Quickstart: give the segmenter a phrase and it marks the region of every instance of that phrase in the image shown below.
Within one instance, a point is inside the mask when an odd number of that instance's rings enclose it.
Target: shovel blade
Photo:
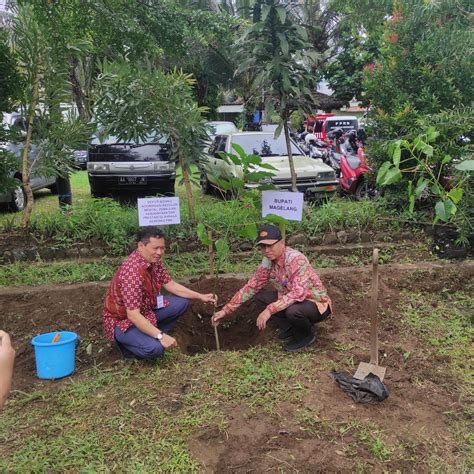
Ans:
[[[359,365],[357,370],[353,377],[359,380],[363,380],[370,373],[376,375],[383,382],[387,368],[383,367],[369,363],[361,362]]]

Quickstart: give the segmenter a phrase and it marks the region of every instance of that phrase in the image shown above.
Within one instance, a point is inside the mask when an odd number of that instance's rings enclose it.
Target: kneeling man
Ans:
[[[259,229],[257,244],[263,255],[263,260],[257,270],[244,287],[238,291],[224,308],[213,316],[212,323],[216,327],[221,320],[232,313],[243,303],[251,299],[256,295],[256,301],[263,310],[257,318],[257,326],[261,331],[265,328],[268,320],[276,323],[280,330],[278,337],[285,342],[285,350],[291,352],[299,351],[310,345],[315,341],[314,324],[323,321],[331,315],[331,301],[323,284],[305,256],[300,252],[286,246],[278,227],[271,225],[265,225]],[[260,292],[270,282],[276,290]]]
[[[108,339],[116,341],[125,358],[156,359],[162,357],[165,350],[176,346],[176,340],[168,334],[175,326],[179,317],[185,312],[188,306],[188,299],[198,299],[206,303],[215,303],[216,299],[215,295],[198,293],[172,280],[161,259],[165,251],[165,242],[164,233],[157,227],[145,227],[139,232],[137,249],[127,258],[114,275],[106,295],[103,312],[103,322],[105,334]],[[161,288],[172,294],[165,296],[161,295]]]

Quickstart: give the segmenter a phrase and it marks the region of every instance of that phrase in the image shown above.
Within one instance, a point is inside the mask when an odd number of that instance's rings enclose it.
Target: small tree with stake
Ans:
[[[275,109],[279,116],[281,122],[275,133],[276,137],[284,130],[292,181],[292,190],[296,192],[296,173],[293,160],[288,122],[291,112],[314,102],[312,94],[316,89],[316,80],[310,66],[317,56],[308,40],[306,29],[299,24],[289,5],[282,4],[279,0],[264,0],[254,5],[254,18],[256,22],[247,29],[240,40],[240,52],[243,59],[236,73],[252,72],[252,90],[264,96],[266,104]]]
[[[222,158],[240,168],[242,172],[240,177],[220,175],[214,176],[220,187],[226,192],[223,197],[230,196],[228,203],[235,211],[228,214],[233,218],[226,226],[224,233],[219,234],[216,229],[211,229],[200,222],[197,227],[197,235],[202,244],[209,248],[209,264],[210,276],[214,278],[214,284],[213,293],[216,294],[219,273],[230,251],[229,239],[232,232],[243,238],[254,240],[257,236],[257,226],[256,222],[242,223],[240,215],[238,211],[243,205],[251,207],[258,207],[260,202],[260,193],[254,191],[273,188],[271,184],[260,184],[274,175],[275,168],[271,165],[263,162],[262,156],[247,154],[239,144],[232,144],[236,153],[219,152]],[[216,326],[215,333],[217,349],[219,350],[219,343]],[[212,170],[207,171],[212,174]]]

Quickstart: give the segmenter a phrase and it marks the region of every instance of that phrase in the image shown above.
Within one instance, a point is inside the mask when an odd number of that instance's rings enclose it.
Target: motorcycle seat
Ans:
[[[360,160],[358,156],[356,154],[355,156],[350,154],[346,155],[347,162],[350,168],[354,170],[356,170],[360,165]]]

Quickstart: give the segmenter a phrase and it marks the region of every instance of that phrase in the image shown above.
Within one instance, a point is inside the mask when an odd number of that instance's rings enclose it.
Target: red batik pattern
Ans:
[[[105,335],[109,340],[114,340],[115,326],[124,332],[134,324],[126,317],[126,310],[139,309],[143,316],[156,326],[156,297],[161,287],[171,281],[171,277],[162,262],[150,263],[143,258],[137,249],[127,259],[116,272],[107,293],[103,311],[103,323]]]
[[[278,292],[278,299],[266,307],[273,314],[284,310],[293,303],[308,300],[316,304],[321,314],[331,305],[331,301],[323,284],[306,257],[299,251],[286,247],[283,254],[278,260],[273,262],[264,257],[262,262],[245,286],[238,291],[223,309],[226,315],[236,310],[241,304],[253,298],[256,293],[270,282]]]

